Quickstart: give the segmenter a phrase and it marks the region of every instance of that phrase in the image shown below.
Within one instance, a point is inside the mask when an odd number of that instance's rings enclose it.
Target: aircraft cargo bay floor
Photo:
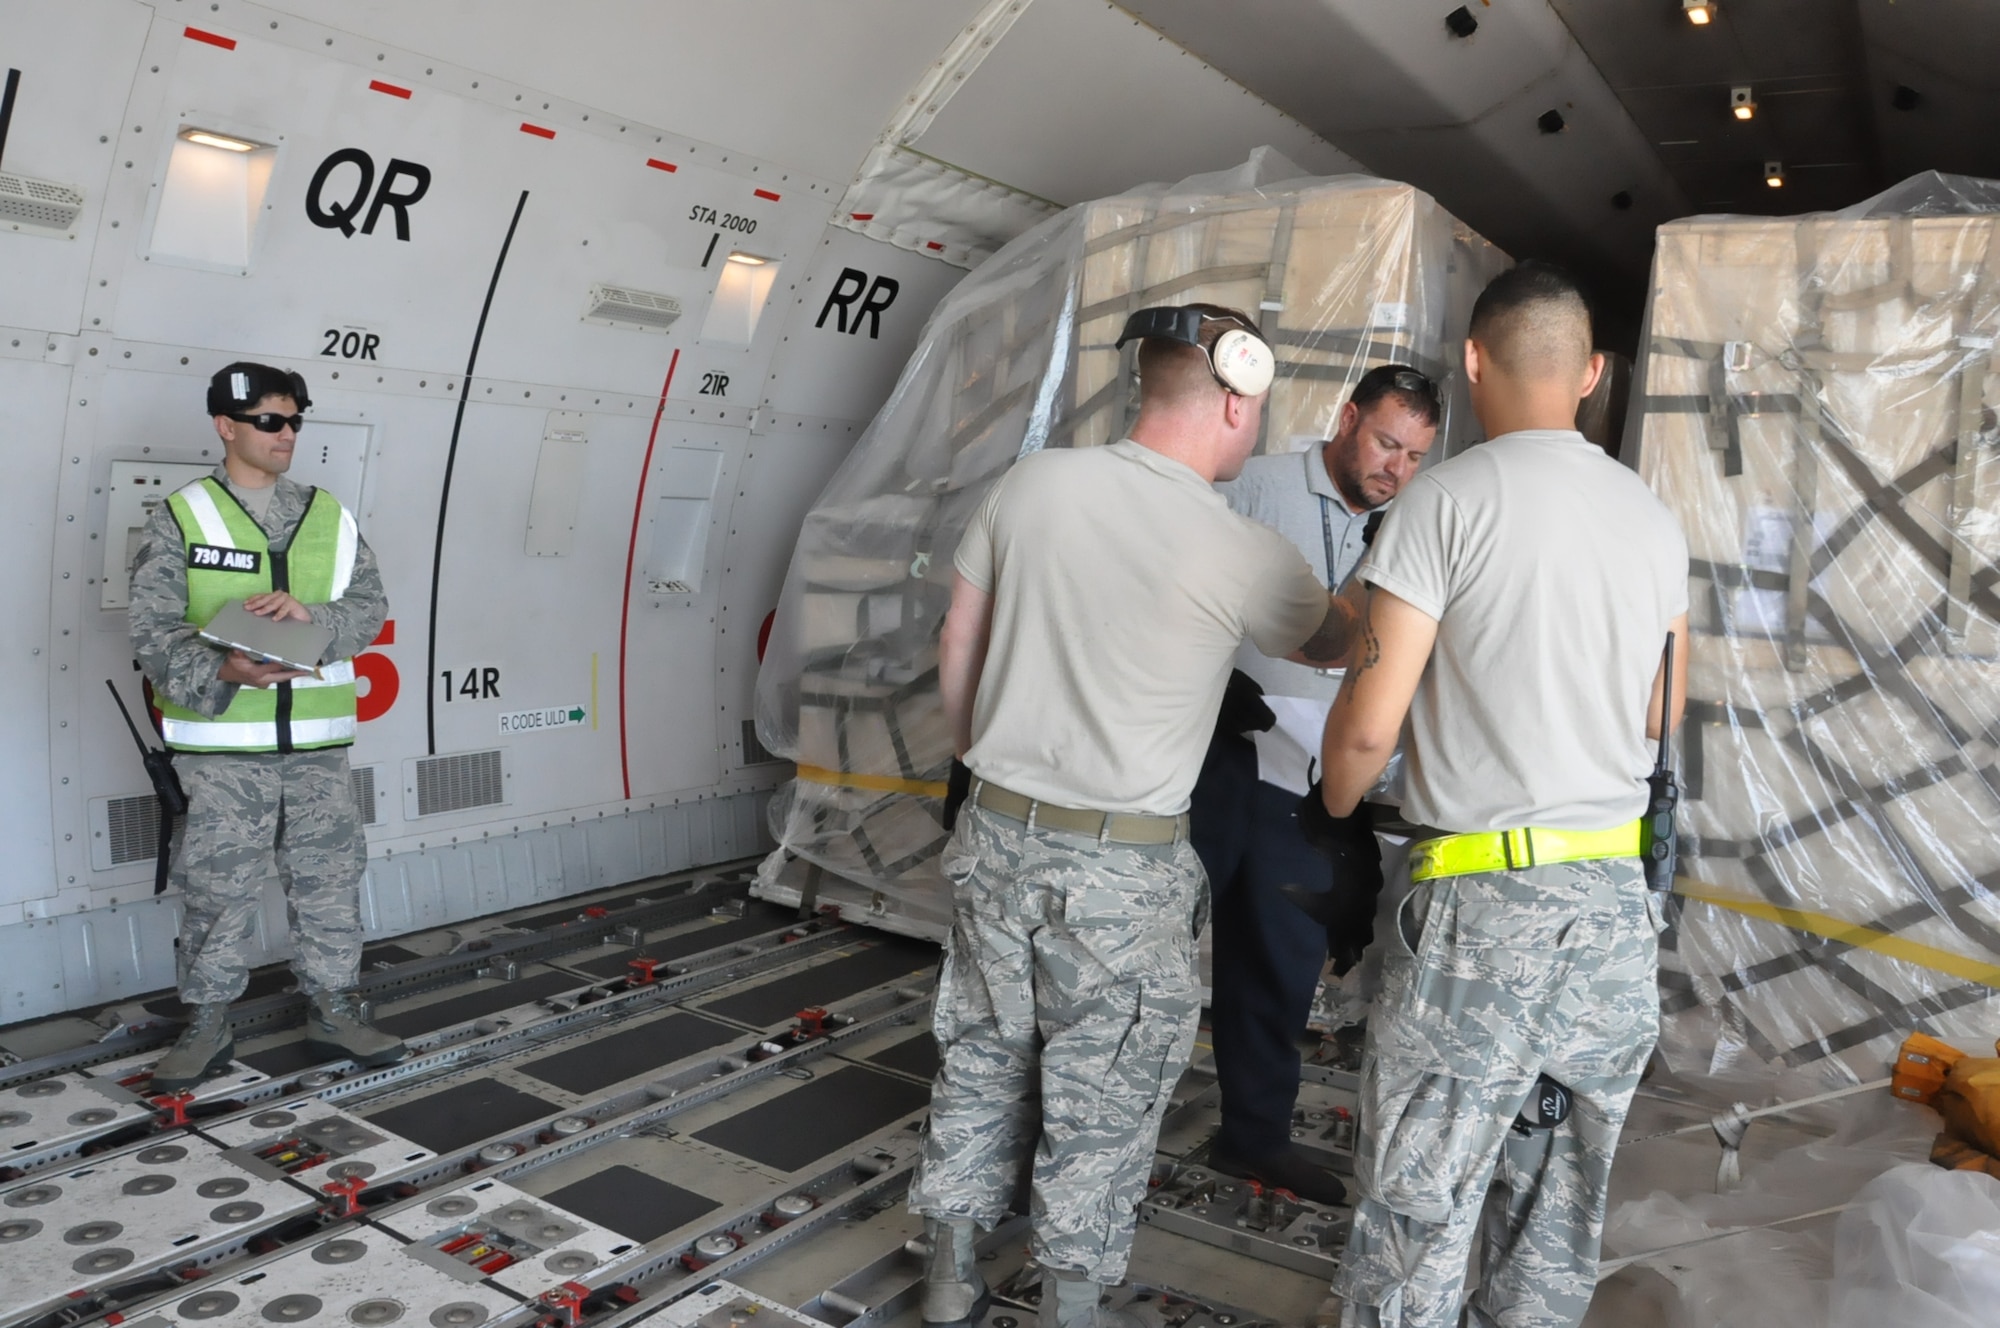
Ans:
[[[320,1062],[299,1040],[300,1004],[283,969],[261,973],[235,1009],[237,1061],[186,1099],[148,1098],[146,1071],[175,1031],[172,994],[1,1031],[0,1156],[0,1325],[386,1325],[400,1320],[440,1327],[729,1323],[754,1302],[772,1316],[915,1327],[922,1230],[903,1205],[937,1056],[928,1031],[937,947],[748,899],[742,865],[652,881],[369,947],[362,983],[380,1025],[411,1042],[411,1058],[381,1071]],[[1204,1045],[1167,1118],[1130,1277],[1149,1319],[1182,1328],[1308,1323],[1323,1299],[1348,1214],[1266,1194],[1204,1166],[1217,1099]],[[1720,1155],[1704,1124],[1720,1108],[1673,1085],[1648,1085],[1637,1104],[1614,1182],[1614,1239],[1622,1200],[1701,1188]],[[1350,1073],[1311,1064],[1294,1134],[1344,1172],[1352,1130]],[[989,1328],[1020,1328],[1034,1312],[1019,1220],[981,1240],[987,1278],[1000,1289]],[[1661,1273],[1615,1267],[1589,1322],[1631,1328],[1667,1322]],[[1743,1148],[1745,1168],[1826,1133],[1827,1116],[1760,1123]],[[1823,1241],[1835,1214],[1799,1207],[1743,1221],[1771,1239]],[[1680,1271],[1726,1266],[1729,1240],[1701,1239]],[[1899,1147],[1926,1142],[1914,1116]]]

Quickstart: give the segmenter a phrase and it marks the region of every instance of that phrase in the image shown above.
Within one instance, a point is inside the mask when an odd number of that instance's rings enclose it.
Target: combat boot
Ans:
[[[212,1071],[227,1065],[234,1053],[233,1033],[228,1017],[228,1004],[218,1002],[195,1005],[193,1016],[173,1046],[156,1065],[152,1077],[152,1088],[160,1092],[178,1092],[198,1086]]]
[[[1105,1286],[1088,1279],[1085,1274],[1044,1268],[1042,1276],[1038,1328],[1145,1328],[1140,1318],[1123,1310],[1108,1309],[1101,1304]]]
[[[977,1321],[989,1306],[991,1297],[986,1283],[976,1267],[976,1223],[970,1219],[925,1218],[925,1232],[931,1248],[924,1283],[921,1317],[924,1328],[959,1328]]]
[[[313,994],[306,1022],[304,1042],[308,1049],[324,1056],[351,1059],[362,1067],[373,1068],[395,1063],[407,1055],[407,1048],[402,1041],[373,1027],[361,1019],[355,993],[319,991]]]

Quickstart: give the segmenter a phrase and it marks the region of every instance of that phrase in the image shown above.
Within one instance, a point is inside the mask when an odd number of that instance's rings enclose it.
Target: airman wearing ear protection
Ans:
[[[921,1317],[933,1327],[977,1320],[986,1292],[975,1265],[974,1234],[1009,1212],[1023,1176],[1031,1181],[1035,1256],[1045,1270],[1043,1323],[1070,1328],[1106,1323],[1099,1293],[1123,1277],[1167,1099],[1192,1051],[1200,1004],[1192,952],[1206,881],[1187,837],[1186,808],[1240,639],[1271,653],[1331,658],[1345,649],[1352,621],[1281,535],[1231,513],[1212,483],[1236,474],[1255,447],[1275,360],[1251,321],[1234,310],[1198,305],[1134,313],[1122,340],[1139,340],[1140,411],[1127,439],[1101,448],[1036,452],[996,481],[961,539],[939,666],[944,708],[973,785],[942,863],[954,886],[954,913],[934,1021],[943,1057],[912,1207],[927,1218],[932,1254]]]

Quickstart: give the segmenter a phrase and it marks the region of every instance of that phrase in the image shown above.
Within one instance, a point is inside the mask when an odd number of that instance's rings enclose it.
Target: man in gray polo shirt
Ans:
[[[1464,1309],[1469,1324],[1564,1328],[1581,1322],[1593,1293],[1612,1154],[1632,1095],[1657,1035],[1656,938],[1662,915],[1640,867],[1651,736],[1678,721],[1687,649],[1675,651],[1674,714],[1661,716],[1662,648],[1669,634],[1686,644],[1688,546],[1673,516],[1640,479],[1574,430],[1576,406],[1602,372],[1582,292],[1561,270],[1530,262],[1496,277],[1474,306],[1465,356],[1472,402],[1490,441],[1428,470],[1407,486],[1355,574],[1368,588],[1360,642],[1324,735],[1324,802],[1334,816],[1351,812],[1401,739],[1406,761],[1405,818],[1430,828],[1409,849],[1410,894],[1398,912],[1364,1054],[1355,1178],[1359,1199],[1334,1291],[1343,1325],[1442,1328],[1459,1324],[1469,1251],[1481,1239],[1480,1280]]]
[[[1290,1128],[1301,1075],[1297,1046],[1328,951],[1326,932],[1283,896],[1283,886],[1326,887],[1327,864],[1304,840],[1295,814],[1341,674],[1266,656],[1245,644],[1235,667],[1259,684],[1276,719],[1268,730],[1231,733],[1229,706],[1212,740],[1190,807],[1192,838],[1213,890],[1214,939],[1211,1024],[1222,1113],[1211,1162],[1221,1170],[1249,1176],[1325,1204],[1346,1196],[1339,1179],[1292,1146]],[[1236,481],[1217,486],[1235,512],[1275,529],[1291,543],[1330,589],[1339,590],[1362,553],[1365,524],[1413,477],[1432,444],[1441,415],[1437,391],[1428,378],[1405,365],[1384,365],[1365,373],[1339,414],[1333,438],[1304,452],[1253,457]],[[1353,909],[1365,918],[1374,910],[1370,892]]]
[[[976,1321],[986,1296],[974,1260],[975,1226],[994,1227],[1028,1178],[1045,1328],[1088,1328],[1108,1322],[1099,1293],[1123,1277],[1165,1107],[1191,1054],[1200,1010],[1193,950],[1204,872],[1187,839],[1187,806],[1238,643],[1247,636],[1262,651],[1327,661],[1347,650],[1356,610],[1331,596],[1282,536],[1230,511],[1211,483],[1235,476],[1255,444],[1272,353],[1244,315],[1212,305],[1135,313],[1124,338],[1140,337],[1141,410],[1127,439],[1098,449],[1045,451],[1025,457],[997,482],[962,536],[938,664],[944,708],[974,782],[941,865],[954,884],[954,911],[933,1022],[942,1057],[912,1208],[925,1216],[932,1252],[921,1317],[929,1326]]]

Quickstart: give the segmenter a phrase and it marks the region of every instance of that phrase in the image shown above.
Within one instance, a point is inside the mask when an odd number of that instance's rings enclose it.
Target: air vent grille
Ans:
[[[744,765],[773,763],[783,760],[768,750],[757,737],[754,720],[743,720],[742,725],[742,760]]]
[[[107,835],[111,865],[116,866],[134,862],[155,860],[158,850],[158,802],[156,796],[149,794],[111,798],[106,803]]]
[[[382,823],[377,790],[377,766],[353,766],[350,771],[351,788],[364,825],[377,825]]]
[[[10,223],[17,229],[39,230],[68,234],[80,215],[84,204],[83,195],[70,186],[6,172],[0,172],[0,222]]]
[[[497,749],[419,759],[415,763],[416,816],[426,816],[484,806],[501,804],[506,801],[505,780],[501,751]]]
[[[673,296],[602,284],[591,287],[584,316],[585,320],[637,327],[646,330],[665,331],[682,315],[681,302]]]

